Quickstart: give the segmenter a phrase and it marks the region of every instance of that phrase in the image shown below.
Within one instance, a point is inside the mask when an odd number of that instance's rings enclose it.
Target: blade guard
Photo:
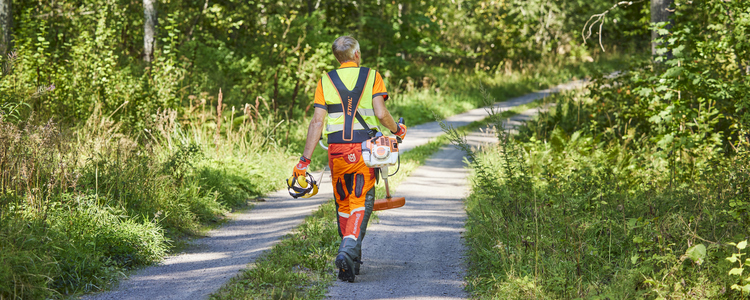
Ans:
[[[403,197],[391,197],[393,198],[377,199],[375,202],[373,208],[374,211],[377,211],[390,209],[397,208],[401,207],[405,205],[405,198]]]

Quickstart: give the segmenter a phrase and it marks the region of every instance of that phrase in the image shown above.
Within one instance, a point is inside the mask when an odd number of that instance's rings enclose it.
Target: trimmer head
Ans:
[[[405,205],[405,198],[403,197],[390,197],[392,198],[377,199],[374,204],[373,210],[376,211],[391,209],[401,207]]]

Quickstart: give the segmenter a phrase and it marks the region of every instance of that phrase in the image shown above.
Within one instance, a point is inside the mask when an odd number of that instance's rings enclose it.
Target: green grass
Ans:
[[[332,262],[337,253],[340,240],[338,236],[334,200],[329,200],[310,216],[292,233],[288,235],[280,242],[239,275],[210,297],[215,300],[226,299],[323,299],[329,285],[336,277]],[[401,155],[401,168],[398,173],[388,179],[392,189],[397,190],[398,185],[429,158],[450,142],[448,135],[442,135],[428,143],[415,148]],[[536,101],[504,112],[499,117],[506,118],[533,107],[537,107],[543,101]],[[487,125],[491,120],[485,119],[457,129],[458,132],[465,133]],[[376,185],[376,199],[385,197],[384,185]],[[377,222],[377,212],[375,212],[370,222]]]
[[[148,140],[138,144],[135,137],[117,132],[119,126],[107,118],[95,114],[85,127],[64,131],[52,123],[41,126],[26,124],[19,126],[0,120],[0,140],[14,142],[2,144],[0,178],[3,188],[0,201],[0,298],[17,299],[61,298],[105,289],[129,271],[157,262],[170,251],[179,251],[188,239],[204,234],[206,228],[220,224],[223,215],[230,210],[246,207],[248,200],[281,187],[282,166],[290,165],[289,156],[276,146],[259,151],[250,151],[245,137],[224,136],[219,140],[234,147],[214,147],[212,133],[200,128],[152,131]]]
[[[747,172],[748,156],[713,157],[711,165],[691,175],[691,167],[704,157],[672,156],[672,163],[656,149],[648,146],[648,139],[602,141],[602,137],[575,126],[584,123],[578,119],[598,109],[599,103],[588,100],[585,93],[574,92],[552,97],[559,104],[520,131],[520,136],[479,154],[473,169],[473,192],[467,201],[466,241],[469,248],[468,288],[474,297],[482,299],[696,299],[742,299],[747,296],[731,289],[732,284],[746,284],[739,277],[728,275],[729,270],[739,265],[726,260],[734,253],[747,254],[747,249],[739,250],[727,242],[737,243],[747,238],[747,217],[737,211],[745,211],[749,177]],[[703,254],[690,254],[696,244],[705,247]],[[574,128],[574,132],[566,132],[561,128]],[[674,169],[665,171],[671,163]]]
[[[5,191],[0,197],[0,266],[0,298],[58,298],[105,289],[129,271],[159,261],[164,254],[181,250],[189,239],[200,236],[209,228],[220,225],[224,214],[234,209],[247,209],[249,200],[282,187],[283,181],[299,155],[295,153],[307,127],[306,120],[284,120],[271,116],[251,120],[233,117],[225,110],[218,140],[214,139],[216,120],[213,109],[204,107],[180,117],[170,111],[155,114],[145,133],[128,133],[96,107],[90,119],[78,128],[60,128],[54,124],[46,126],[22,125],[0,122],[0,137],[13,143],[4,145],[2,162],[14,161],[16,165],[0,170]],[[394,86],[394,99],[388,104],[396,116],[406,116],[409,125],[432,121],[434,114],[446,116],[483,105],[470,85],[448,76],[446,70],[436,69],[431,75],[441,73],[445,79],[435,78],[435,84],[401,90]],[[542,86],[531,71],[526,75],[479,74],[471,78],[471,82],[482,82],[502,99]],[[389,181],[395,186],[447,140],[440,137],[434,142],[413,150],[402,157],[402,170]],[[313,170],[326,164],[325,152],[318,148],[313,160]],[[324,222],[305,230],[325,232]],[[294,288],[287,286],[273,293],[287,294]],[[34,169],[33,178],[23,172]],[[377,196],[382,197],[382,188],[377,188]],[[432,106],[435,110],[415,109]],[[561,81],[567,79],[566,75],[556,78]],[[407,110],[407,104],[416,110]]]

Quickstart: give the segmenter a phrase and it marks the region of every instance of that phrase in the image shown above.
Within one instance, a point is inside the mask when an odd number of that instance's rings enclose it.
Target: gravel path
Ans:
[[[378,212],[379,222],[370,224],[363,245],[363,263],[360,274],[353,283],[338,281],[329,289],[327,297],[334,299],[460,299],[469,297],[464,290],[465,267],[462,256],[465,252],[462,237],[466,215],[463,201],[469,192],[468,171],[464,166],[464,152],[451,145],[447,145],[431,157],[398,186],[393,195],[407,198],[405,207]],[[484,129],[467,136],[467,142],[474,147],[497,143],[497,137],[493,130]],[[516,126],[537,113],[538,109],[530,109],[506,121],[505,127]]]
[[[111,291],[83,296],[82,299],[205,299],[241,270],[278,242],[280,238],[292,230],[332,195],[331,184],[325,180],[318,195],[309,199],[292,199],[284,189],[267,195],[265,202],[256,203],[252,210],[231,214],[229,223],[208,233],[208,237],[195,240],[187,251],[168,257],[157,265],[138,270]],[[402,152],[426,143],[443,133],[437,121],[409,127],[408,137],[401,146]],[[578,87],[583,83],[576,81],[495,104],[496,109],[501,111],[539,99],[549,94]],[[487,116],[487,109],[480,108],[446,119],[446,123],[456,127],[463,126]],[[449,221],[460,227],[463,210],[462,205],[454,211],[435,210],[438,206],[425,201],[424,208],[433,208],[433,222],[435,213],[443,214],[454,213]],[[424,188],[429,184],[431,190],[439,181],[431,175],[414,173],[415,180],[421,180]],[[462,276],[459,271],[455,271],[449,285],[460,286]],[[364,266],[364,270],[384,263],[372,260]],[[461,165],[452,165],[451,170],[458,172],[464,172]],[[417,198],[413,195],[408,205],[417,205]],[[364,254],[365,259],[375,258],[374,254]],[[371,237],[368,230],[368,240],[373,244],[375,239]],[[405,257],[400,261],[414,261]],[[407,209],[400,209],[393,212],[398,213]],[[439,164],[441,168],[450,164]],[[402,240],[392,238],[387,241]],[[450,194],[453,199],[457,194]],[[463,155],[459,153],[450,155]]]

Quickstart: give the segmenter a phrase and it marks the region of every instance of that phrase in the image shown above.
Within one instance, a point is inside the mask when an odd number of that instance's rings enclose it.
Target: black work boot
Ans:
[[[344,252],[340,252],[337,256],[335,262],[336,266],[339,270],[338,278],[343,281],[354,282],[355,277],[354,268],[355,264],[353,260]]]

